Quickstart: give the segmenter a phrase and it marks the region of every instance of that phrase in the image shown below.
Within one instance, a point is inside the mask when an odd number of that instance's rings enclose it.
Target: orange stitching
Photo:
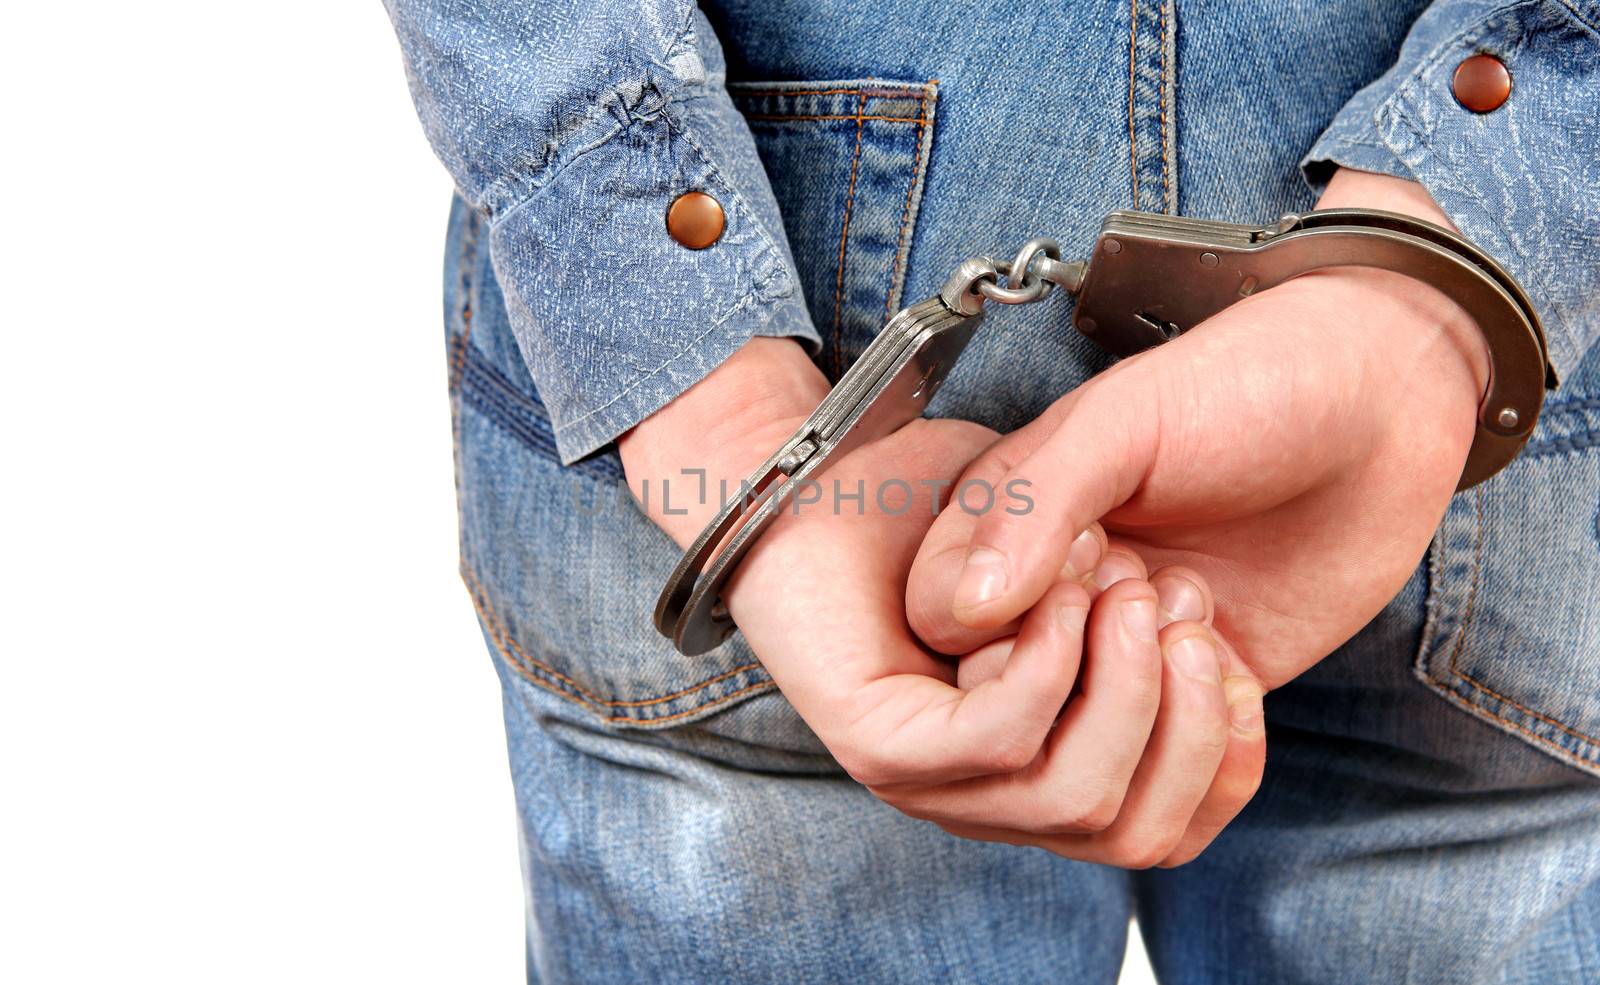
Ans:
[[[1473,619],[1480,578],[1484,535],[1483,493],[1480,486],[1475,492],[1475,504],[1476,526],[1472,576],[1467,603],[1463,613],[1462,622],[1459,635],[1452,650],[1450,665],[1451,672],[1456,672],[1458,658],[1464,647],[1466,636]]]
[[[842,303],[845,256],[854,191],[858,174],[864,128],[863,115],[866,99],[864,93],[859,100],[857,111],[857,132],[851,173],[843,217],[837,263],[836,284],[834,311],[834,360],[836,377],[842,374],[843,355],[842,350]]]
[[[811,96],[842,95],[865,95],[877,99],[903,99],[916,98],[912,90],[857,88],[824,90],[816,91],[802,89],[784,90],[744,90],[733,84],[728,87],[729,96],[748,98],[793,98]]]
[[[802,120],[807,121],[874,121],[897,122],[922,124],[926,121],[921,117],[910,117],[856,114],[858,115],[801,115],[779,114],[746,114],[746,120],[771,121]]]
[[[478,613],[490,627],[492,638],[511,662],[535,667],[566,684],[588,704],[610,708],[637,708],[668,702],[748,671],[759,668],[759,663],[754,662],[742,665],[682,690],[656,698],[624,701],[601,698],[586,689],[576,681],[526,653],[500,621],[481,584],[467,565],[463,564],[459,570]],[[507,646],[516,654],[515,659],[504,650]]]
[[[1138,191],[1138,177],[1137,173],[1138,163],[1135,127],[1135,80],[1138,4],[1138,0],[1131,0],[1131,20],[1128,99],[1128,119],[1130,142],[1130,162],[1132,185],[1133,207],[1139,208]]]
[[[1600,739],[1568,726],[1561,722],[1525,706],[1481,682],[1459,669],[1459,658],[1464,650],[1466,637],[1474,616],[1481,572],[1484,531],[1483,493],[1480,486],[1475,496],[1476,532],[1472,581],[1459,635],[1452,651],[1449,669],[1452,675],[1475,688],[1541,721],[1575,737],[1600,746]],[[1475,705],[1480,710],[1499,721],[1517,728],[1531,737],[1544,739],[1527,728],[1498,715],[1490,709]],[[1549,744],[1572,755],[1571,751],[1553,743]]]
[[[1159,117],[1161,156],[1161,167],[1163,194],[1162,209],[1167,210],[1170,191],[1168,170],[1166,117],[1166,95],[1168,75],[1166,33],[1166,5],[1162,4],[1158,9],[1159,13],[1161,33],[1160,41],[1161,59],[1161,83],[1159,89]]]
[[[1504,717],[1476,703],[1472,703],[1471,707],[1493,719],[1523,734],[1528,738],[1549,747],[1558,754],[1560,758],[1578,763],[1592,763],[1593,761],[1570,750],[1541,735],[1532,731],[1522,724]],[[1466,703],[1466,699],[1456,696],[1458,700]]]
[[[732,96],[756,97],[786,97],[809,96],[842,95],[856,95],[864,91],[858,88],[848,89],[835,89],[814,91],[802,89],[784,90],[745,90],[729,86],[728,91]]]
[[[1600,745],[1600,739],[1570,727],[1533,709],[1529,708],[1481,683],[1474,678],[1452,667],[1453,674],[1478,690],[1494,697],[1541,721],[1581,740]],[[1487,709],[1483,709],[1488,713],[1494,714]]]
[[[911,175],[903,207],[902,218],[889,288],[886,298],[884,316],[886,320],[891,317],[895,285],[899,277],[907,244],[906,239],[908,231],[913,194],[918,184],[919,169],[924,140],[924,122],[927,116],[926,104],[930,89],[925,89],[919,101],[919,120],[915,135],[916,147],[911,167]]]

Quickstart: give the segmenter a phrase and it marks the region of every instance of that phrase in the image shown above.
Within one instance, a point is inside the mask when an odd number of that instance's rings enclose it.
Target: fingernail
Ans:
[[[1175,622],[1188,620],[1203,621],[1206,614],[1205,599],[1200,587],[1188,578],[1177,575],[1159,578],[1155,584],[1161,608],[1161,626]]]
[[[1118,582],[1125,579],[1142,577],[1138,567],[1132,560],[1116,553],[1107,553],[1095,570],[1094,581],[1100,591],[1105,591]]]
[[[1213,684],[1220,682],[1220,668],[1217,649],[1209,638],[1201,633],[1181,638],[1168,648],[1169,657],[1177,668],[1187,676]]]
[[[1225,696],[1228,704],[1230,720],[1233,728],[1243,734],[1252,735],[1262,730],[1263,724],[1262,690],[1256,682],[1248,677],[1234,676],[1224,681]]]
[[[1157,636],[1157,610],[1155,601],[1147,598],[1140,598],[1121,602],[1120,609],[1123,623],[1130,636],[1141,642],[1154,642]]]
[[[1102,551],[1100,542],[1091,528],[1080,534],[1071,545],[1066,562],[1061,570],[1060,576],[1062,580],[1077,581],[1092,572],[1100,561]]]
[[[997,598],[1003,593],[1007,583],[1007,558],[1000,552],[988,547],[975,547],[969,553],[955,589],[953,603],[955,609],[973,609]]]

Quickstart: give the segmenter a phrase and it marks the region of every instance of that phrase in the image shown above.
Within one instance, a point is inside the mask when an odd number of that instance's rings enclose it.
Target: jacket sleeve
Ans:
[[[571,3],[531,3],[526,0],[385,0],[400,42],[414,101],[433,148],[449,170],[463,198],[488,218],[492,258],[517,340],[551,418],[561,458],[567,464],[601,447],[702,378],[752,336],[795,336],[815,350],[821,343],[807,312],[774,198],[747,127],[727,96],[722,52],[706,20],[690,0],[587,0]],[[669,237],[664,221],[672,201],[692,189],[712,195],[725,211],[726,230],[710,248],[690,251]]]
[[[1413,25],[1396,63],[1386,74],[1351,98],[1301,162],[1309,181],[1320,190],[1337,165],[1412,179],[1421,183],[1466,236],[1498,259],[1519,279],[1540,311],[1558,376],[1570,374],[1600,334],[1600,115],[1600,5],[1589,0],[1436,0]],[[1507,67],[1512,81],[1509,98],[1495,110],[1476,114],[1456,100],[1453,74],[1464,59],[1480,53],[1494,56]]]

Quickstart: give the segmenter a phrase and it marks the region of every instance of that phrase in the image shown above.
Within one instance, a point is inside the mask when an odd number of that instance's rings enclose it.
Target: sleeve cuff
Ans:
[[[567,465],[610,442],[698,381],[753,336],[791,336],[803,340],[814,354],[822,344],[806,309],[776,204],[747,127],[724,90],[720,53],[705,29],[697,42],[704,83],[657,104],[569,158],[513,208],[494,218],[491,247],[497,277],[506,295],[511,326],[553,424],[560,460]],[[726,217],[722,236],[706,249],[688,250],[669,237],[664,220],[673,200],[691,190],[715,197]]]
[[[1444,0],[1432,6],[1412,29],[1395,67],[1348,102],[1301,162],[1306,179],[1319,192],[1338,165],[1419,181],[1467,237],[1499,260],[1525,286],[1544,323],[1552,363],[1561,378],[1571,373],[1600,334],[1600,157],[1600,140],[1592,125],[1592,107],[1600,104],[1600,74],[1577,70],[1600,56],[1600,33],[1565,3]],[[1510,99],[1492,112],[1477,114],[1463,107],[1453,96],[1453,73],[1462,60],[1479,53],[1493,54],[1507,66],[1513,79]]]

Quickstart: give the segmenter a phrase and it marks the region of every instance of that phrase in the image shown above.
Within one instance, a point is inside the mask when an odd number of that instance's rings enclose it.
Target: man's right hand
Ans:
[[[841,460],[825,475],[823,500],[797,513],[790,507],[746,557],[725,596],[735,619],[784,694],[852,776],[894,807],[966,837],[1039,846],[1069,857],[1128,867],[1181,863],[1196,856],[1254,794],[1265,753],[1261,722],[1242,730],[1231,726],[1223,682],[1248,673],[1206,620],[1164,622],[1156,587],[1137,570],[1093,599],[1079,580],[1060,580],[1023,618],[1018,632],[961,659],[984,671],[969,673],[921,646],[905,621],[904,589],[912,561],[933,517],[933,483],[949,483],[997,437],[986,429],[956,420],[921,420]],[[855,500],[833,503],[834,481],[845,491],[867,490],[861,513]],[[886,488],[887,513],[876,502],[878,488]],[[901,481],[917,492],[906,505]]]
[[[1258,718],[1252,729],[1230,729],[1222,681],[1243,673],[1230,649],[1204,618],[1164,625],[1157,589],[1136,562],[1121,554],[1107,558],[1106,573],[1120,564],[1123,578],[1093,599],[1085,587],[1105,552],[1102,539],[1073,554],[1078,567],[1025,615],[1018,631],[966,657],[963,668],[924,649],[908,628],[903,598],[910,566],[933,519],[933,483],[949,483],[998,436],[982,427],[957,421],[921,420],[836,462],[823,478],[823,502],[785,513],[754,546],[725,592],[731,612],[778,686],[846,770],[889,804],[963,836],[1035,845],[1072,857],[1124,866],[1180,863],[1197,854],[1249,798],[1258,782],[1265,745]],[[827,388],[821,378],[798,382],[765,359],[805,359],[795,344],[759,339],[624,440],[623,459],[637,492],[645,476],[675,477],[681,468],[706,468],[711,489],[726,477],[731,488],[799,425]],[[690,514],[653,517],[681,543],[690,541],[715,507],[690,505]],[[726,410],[740,395],[759,395],[765,412],[783,408],[790,413],[732,431],[741,415]],[[849,493],[865,488],[864,499],[833,501],[834,483]]]

